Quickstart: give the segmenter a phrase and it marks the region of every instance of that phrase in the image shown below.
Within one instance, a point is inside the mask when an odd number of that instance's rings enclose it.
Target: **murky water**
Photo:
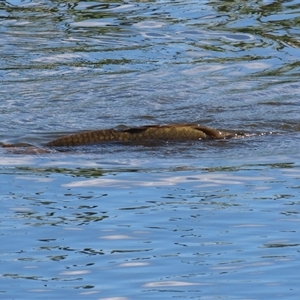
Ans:
[[[298,299],[299,211],[300,146],[299,105],[299,19],[300,5],[296,1],[128,1],[0,1],[0,143],[30,143],[38,146],[62,134],[87,129],[111,128],[122,124],[134,125],[196,122],[218,128],[244,131],[258,135],[242,139],[198,142],[127,145],[109,145],[80,147],[67,152],[30,155],[0,149],[0,192],[1,222],[0,260],[1,264],[0,291],[1,299],[147,299]]]

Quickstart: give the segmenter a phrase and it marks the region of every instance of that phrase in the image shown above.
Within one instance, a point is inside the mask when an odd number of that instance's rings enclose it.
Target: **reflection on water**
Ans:
[[[67,152],[27,154],[21,149],[17,155],[0,148],[1,265],[0,299],[105,299],[110,300],[191,298],[218,299],[298,299],[299,209],[299,25],[299,1],[187,1],[183,0],[91,1],[12,0],[0,2],[0,97],[0,143],[28,143],[38,146],[62,134],[79,130],[159,123],[195,122],[222,129],[230,129],[260,134],[242,139],[187,143],[170,143],[158,145],[107,145],[71,149]]]
[[[251,131],[253,126],[260,132],[276,131],[283,126],[293,131],[298,129],[299,86],[298,82],[299,56],[297,37],[299,30],[297,24],[299,9],[297,1],[282,2],[266,1],[259,3],[240,1],[166,1],[130,1],[126,3],[113,1],[72,2],[50,1],[37,2],[25,1],[7,1],[0,3],[0,33],[2,38],[0,68],[2,101],[0,105],[1,118],[0,137],[2,141],[19,141],[40,143],[50,139],[44,134],[116,126],[121,124],[136,125],[155,123],[197,122],[215,127]]]
[[[268,297],[279,293],[285,297],[293,299],[299,292],[295,268],[300,245],[296,225],[299,221],[299,156],[291,158],[275,157],[256,161],[244,159],[232,160],[223,165],[218,159],[188,166],[190,159],[181,163],[174,161],[148,161],[139,167],[129,162],[126,167],[101,164],[92,168],[60,168],[61,161],[53,162],[53,168],[46,168],[47,159],[36,158],[33,167],[2,166],[0,178],[3,239],[1,250],[2,280],[10,289],[2,287],[1,291],[6,298],[18,298],[24,290],[30,299],[60,297],[67,295],[75,299],[134,299],[141,294],[143,299],[152,299],[162,296],[171,299],[180,293],[184,298],[227,298],[231,297],[261,299],[261,295]],[[100,170],[96,176],[95,169]]]

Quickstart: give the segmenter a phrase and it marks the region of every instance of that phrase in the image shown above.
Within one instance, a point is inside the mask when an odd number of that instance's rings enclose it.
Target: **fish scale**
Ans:
[[[56,147],[63,146],[75,146],[101,143],[115,141],[125,142],[136,141],[182,141],[189,140],[212,139],[222,139],[236,136],[235,134],[225,131],[220,131],[209,127],[190,124],[174,124],[172,125],[154,125],[138,127],[134,127],[122,130],[108,129],[88,131],[69,135],[61,137],[46,144],[48,146],[52,146]]]

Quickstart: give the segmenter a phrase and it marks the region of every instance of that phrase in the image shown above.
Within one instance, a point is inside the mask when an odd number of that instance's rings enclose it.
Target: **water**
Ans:
[[[297,228],[299,221],[299,157],[279,157],[275,158],[251,160],[232,160],[221,166],[220,161],[208,160],[193,167],[190,160],[156,160],[156,166],[150,161],[120,161],[111,166],[81,157],[69,158],[69,163],[77,162],[77,168],[67,167],[67,160],[63,167],[59,158],[48,159],[16,158],[13,163],[7,162],[1,173],[2,198],[1,291],[3,299],[49,299],[66,297],[70,299],[151,299],[159,297],[166,299],[180,298],[189,299],[249,299],[278,298],[297,299],[299,294],[298,275],[299,234]]]
[[[299,211],[299,80],[299,32],[298,19],[300,7],[297,1],[128,1],[0,1],[0,143],[28,143],[38,146],[60,135],[87,129],[111,128],[120,125],[164,124],[193,122],[218,128],[238,130],[258,134],[244,139],[198,142],[127,145],[116,144],[81,147],[62,153],[27,154],[21,149],[17,151],[0,150],[1,263],[0,294],[1,299],[147,299],[298,299]]]

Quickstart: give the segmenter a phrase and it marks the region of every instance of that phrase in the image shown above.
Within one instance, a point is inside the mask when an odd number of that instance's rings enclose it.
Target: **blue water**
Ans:
[[[110,165],[80,157],[55,157],[50,162],[48,158],[17,157],[13,161],[5,158],[0,177],[1,191],[1,267],[1,293],[3,299],[49,299],[65,297],[69,299],[150,299],[158,298],[249,299],[276,298],[295,299],[299,296],[298,277],[299,234],[297,227],[299,220],[299,193],[300,161],[299,156],[290,157],[282,156],[267,158],[230,160],[222,163],[220,159],[191,163],[190,159],[179,161],[167,159],[154,161],[138,160],[122,160]],[[67,167],[76,161],[77,168]]]
[[[189,123],[193,122],[218,128],[248,132],[251,136],[241,139],[195,142],[125,145],[111,144],[73,148],[66,152],[39,152],[26,148],[0,148],[0,222],[2,230],[0,240],[0,299],[100,299],[105,300],[154,299],[299,299],[298,278],[300,242],[298,229],[299,217],[300,140],[299,125],[299,5],[297,1],[280,2],[276,1],[79,1],[78,2],[43,1],[0,1],[0,143],[28,143],[41,148],[45,142],[67,133],[90,129],[109,128],[121,125],[136,126],[147,124]]]

